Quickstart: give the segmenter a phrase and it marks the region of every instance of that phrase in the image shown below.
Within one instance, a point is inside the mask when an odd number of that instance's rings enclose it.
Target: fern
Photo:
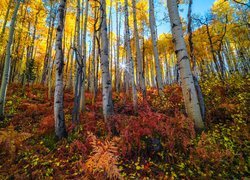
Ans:
[[[30,137],[31,137],[31,134],[29,133],[23,133],[25,132],[20,133],[14,130],[14,126],[12,125],[11,125],[5,130],[0,131],[0,145],[4,144],[3,148],[4,148],[8,151],[11,156],[12,159],[15,155],[17,148],[21,146],[21,143]]]
[[[84,169],[86,173],[86,176],[94,177],[96,179],[102,179],[106,178],[111,179],[122,179],[119,170],[117,166],[118,162],[118,149],[115,145],[118,139],[119,138],[114,138],[110,141],[106,140],[103,142],[99,140],[91,133],[89,133],[89,137],[91,140],[91,144],[93,148],[93,152],[92,153],[86,162],[84,166]]]

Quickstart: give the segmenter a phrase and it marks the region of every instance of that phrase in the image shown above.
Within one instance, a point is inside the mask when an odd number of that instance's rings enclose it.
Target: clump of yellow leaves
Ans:
[[[1,147],[9,153],[11,157],[11,159],[13,159],[16,153],[18,147],[20,147],[23,141],[24,141],[33,135],[29,134],[31,133],[18,132],[14,130],[14,126],[12,125],[10,125],[10,126],[5,129],[7,130],[1,130],[0,133],[0,145],[2,145]]]
[[[91,141],[91,144],[93,148],[93,152],[92,153],[88,159],[85,164],[84,169],[86,173],[86,178],[91,177],[98,179],[106,179],[104,178],[113,179],[122,179],[121,175],[118,168],[118,148],[115,146],[118,139],[116,138],[111,139],[113,140],[106,140],[102,142],[102,141],[98,140],[96,136],[91,133],[89,133],[89,137]]]

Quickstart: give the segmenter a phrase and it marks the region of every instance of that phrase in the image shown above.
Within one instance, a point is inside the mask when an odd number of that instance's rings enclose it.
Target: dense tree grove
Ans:
[[[182,1],[178,0],[43,0],[0,0],[0,7],[0,172],[0,179],[38,178],[73,179],[210,179],[242,179],[250,177],[250,137],[249,133],[250,101],[250,83],[249,79],[250,65],[250,4],[248,0],[210,0],[212,5],[207,11],[200,14],[195,13],[197,0]]]

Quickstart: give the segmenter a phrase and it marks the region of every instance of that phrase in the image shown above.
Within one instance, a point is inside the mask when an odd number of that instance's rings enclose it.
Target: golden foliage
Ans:
[[[14,126],[12,125],[10,125],[6,130],[2,131],[0,131],[0,145],[4,145],[5,146],[1,146],[8,151],[12,158],[13,156],[14,158],[17,148],[21,146],[21,143],[33,135],[29,134],[31,133],[26,133],[22,132],[20,133],[14,130]]]
[[[96,136],[91,133],[89,133],[89,137],[91,141],[91,144],[93,148],[93,152],[92,153],[88,159],[85,164],[84,169],[86,173],[86,177],[93,177],[97,179],[102,179],[106,178],[111,179],[122,179],[118,167],[117,168],[118,162],[118,149],[115,145],[118,139],[114,138],[110,141],[106,140],[103,142],[97,139]]]

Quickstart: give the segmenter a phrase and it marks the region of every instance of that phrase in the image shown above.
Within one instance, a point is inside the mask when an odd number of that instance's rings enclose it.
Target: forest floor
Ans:
[[[53,97],[50,101],[47,97],[47,89],[40,85],[26,86],[23,90],[21,85],[11,85],[8,89],[5,120],[0,123],[0,179],[22,179],[29,178],[42,179],[51,177],[57,179],[78,179],[84,177],[88,179],[135,179],[155,179],[182,178],[187,179],[198,178],[220,178],[225,179],[250,177],[250,136],[249,132],[250,94],[250,86],[249,77],[233,76],[223,84],[218,79],[209,79],[201,83],[206,103],[206,130],[200,134],[195,133],[193,122],[185,116],[181,89],[178,85],[174,85],[165,87],[165,96],[159,97],[154,89],[148,90],[147,101],[143,102],[139,97],[139,107],[137,115],[133,111],[131,99],[123,94],[113,93],[114,109],[114,114],[110,120],[112,129],[108,129],[103,121],[101,96],[100,92],[93,106],[90,92],[86,94],[86,110],[80,117],[80,124],[76,127],[71,124],[74,97],[72,92],[66,91],[64,97],[65,115],[68,137],[58,142],[54,135]]]

